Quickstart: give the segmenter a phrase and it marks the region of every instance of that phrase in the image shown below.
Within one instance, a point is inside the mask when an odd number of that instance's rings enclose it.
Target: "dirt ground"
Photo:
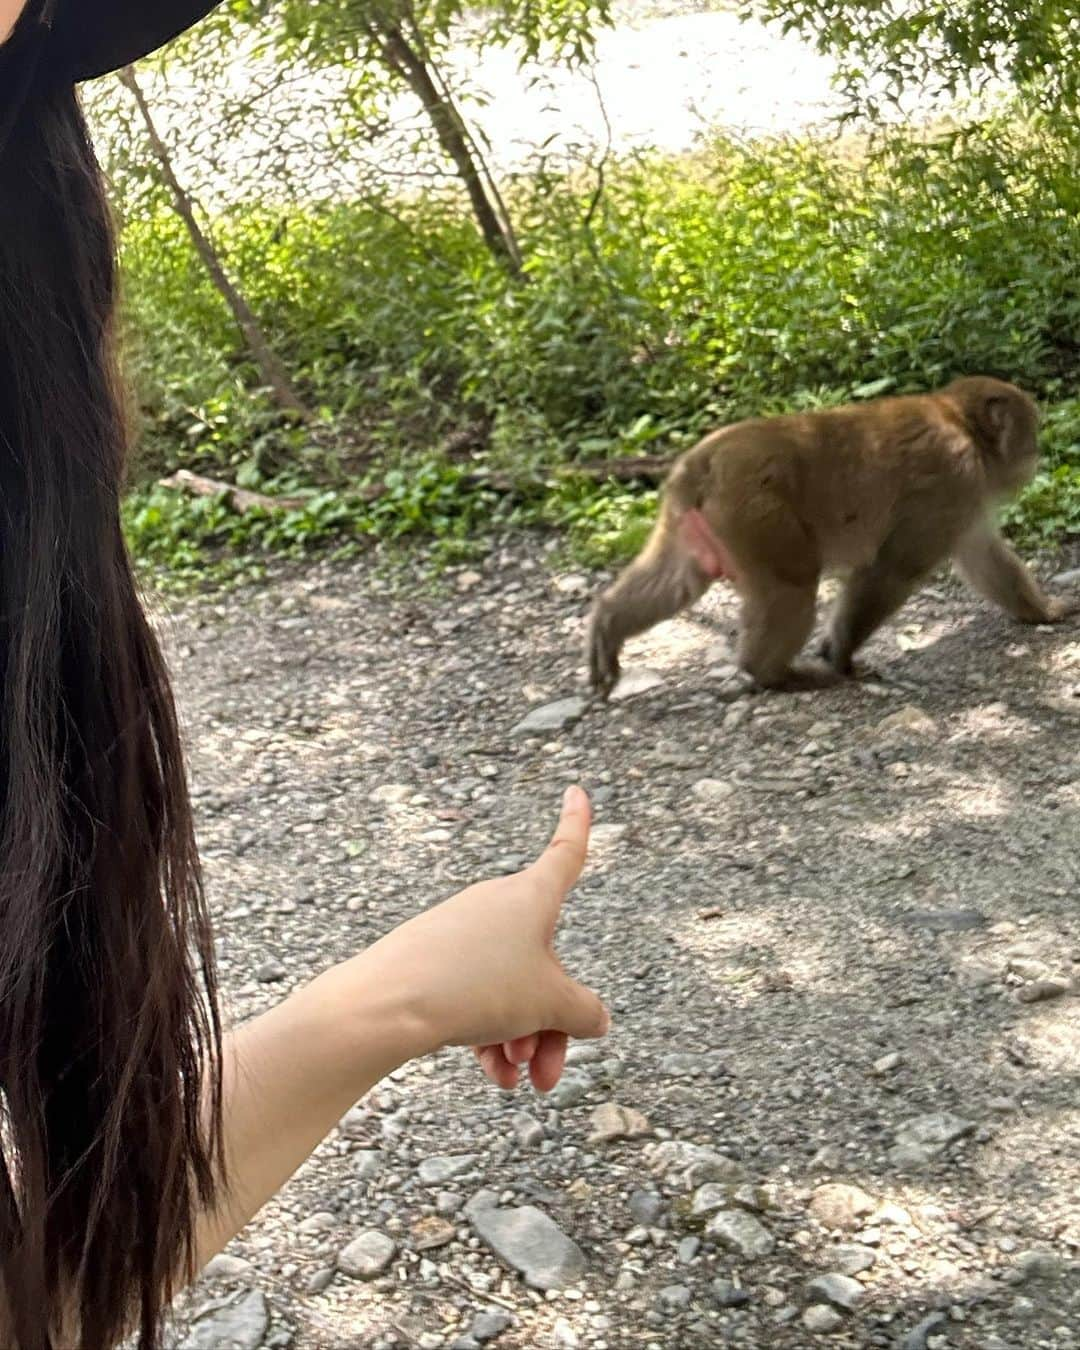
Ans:
[[[504,1096],[483,1082],[466,1053],[448,1052],[403,1070],[360,1105],[185,1301],[176,1335],[186,1347],[254,1346],[642,1350],[729,1346],[784,1350],[821,1344],[1019,1350],[1080,1346],[1080,1039],[1078,881],[1080,874],[1080,626],[1019,630],[945,578],[919,596],[866,652],[881,677],[810,695],[740,695],[727,664],[734,601],[718,588],[694,612],[631,644],[626,665],[644,691],[538,738],[513,734],[526,712],[579,692],[581,620],[598,579],[557,569],[536,541],[518,540],[433,588],[416,573],[389,579],[370,565],[315,567],[221,600],[175,604],[165,626],[178,678],[227,996],[235,1018],[249,1017],[418,909],[479,878],[518,867],[543,845],[565,783],[581,780],[596,799],[597,829],[589,870],[568,906],[559,946],[569,966],[610,1001],[616,1024],[604,1048],[583,1047],[557,1105],[528,1091]],[[557,1291],[536,1292],[491,1250],[475,1196],[510,1209],[532,1206],[554,1221],[535,1241],[574,1240],[583,1262]],[[608,1102],[643,1113],[642,1137],[601,1141]],[[343,1250],[363,1233],[381,1274],[357,1279]]]

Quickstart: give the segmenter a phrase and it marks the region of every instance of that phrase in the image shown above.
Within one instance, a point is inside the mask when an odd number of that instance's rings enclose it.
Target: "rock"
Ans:
[[[987,922],[986,916],[979,911],[968,909],[958,910],[920,911],[913,912],[906,916],[907,922],[913,926],[937,933],[972,931],[984,927]]]
[[[484,1310],[477,1314],[469,1329],[469,1336],[477,1343],[482,1345],[494,1340],[513,1325],[513,1316],[501,1307],[493,1307]]]
[[[635,1190],[629,1197],[628,1208],[632,1216],[639,1225],[653,1226],[662,1212],[664,1205],[662,1198],[654,1192],[642,1190]]]
[[[472,1319],[472,1325],[467,1331],[477,1344],[483,1346],[513,1326],[513,1319],[505,1308],[485,1308]]]
[[[706,1235],[723,1247],[737,1252],[746,1259],[756,1259],[770,1255],[776,1246],[771,1234],[760,1221],[746,1211],[732,1209],[717,1212],[710,1220],[706,1229]]]
[[[733,1308],[747,1305],[751,1300],[750,1294],[743,1288],[726,1279],[716,1277],[710,1287],[712,1297],[719,1306],[725,1308]]]
[[[254,978],[261,983],[270,983],[277,982],[285,978],[288,973],[287,968],[279,961],[271,959],[258,966],[254,972]]]
[[[660,1292],[658,1301],[662,1310],[669,1314],[675,1314],[684,1310],[689,1307],[691,1300],[691,1290],[686,1285],[676,1284],[663,1288]]]
[[[848,1276],[854,1276],[869,1269],[874,1265],[876,1258],[874,1251],[868,1247],[861,1244],[848,1244],[830,1248],[824,1255],[830,1268]]]
[[[1016,997],[1017,1001],[1027,1004],[1053,999],[1061,996],[1069,992],[1070,986],[1069,982],[1062,979],[1044,979],[1023,985],[1017,990]]]
[[[644,1153],[646,1163],[652,1173],[686,1189],[691,1189],[710,1181],[737,1184],[747,1180],[747,1173],[742,1164],[712,1149],[683,1141],[667,1140],[657,1144],[646,1146]]]
[[[838,1273],[830,1273],[811,1279],[806,1288],[807,1301],[811,1303],[826,1303],[846,1311],[853,1311],[865,1296],[865,1290],[859,1282],[849,1276]]]
[[[660,1071],[665,1077],[680,1078],[693,1078],[719,1077],[727,1075],[727,1068],[723,1061],[716,1055],[674,1052],[663,1056],[659,1065]]]
[[[928,1338],[947,1325],[948,1319],[943,1312],[935,1311],[923,1319],[905,1335],[899,1344],[899,1350],[928,1350]]]
[[[251,1277],[254,1272],[251,1263],[244,1259],[228,1253],[219,1253],[210,1260],[201,1272],[201,1277],[207,1279],[245,1279]]]
[[[472,570],[466,570],[459,573],[455,579],[455,583],[458,590],[463,592],[471,590],[481,583],[483,579],[481,574]]]
[[[1070,587],[1080,585],[1080,569],[1070,569],[1055,575],[1052,579],[1051,584],[1055,586]]]
[[[692,1197],[690,1209],[691,1215],[696,1217],[708,1215],[720,1210],[731,1206],[731,1186],[714,1183],[707,1183],[698,1188]]]
[[[587,704],[585,698],[574,696],[534,708],[512,728],[510,734],[515,737],[525,738],[533,736],[546,735],[560,731],[572,725],[580,719],[586,710]]]
[[[1016,1269],[1024,1281],[1031,1281],[1058,1278],[1063,1272],[1066,1266],[1063,1260],[1056,1252],[1044,1250],[1025,1250],[1016,1257]]]
[[[352,1155],[353,1176],[360,1181],[367,1181],[374,1177],[381,1169],[383,1164],[383,1153],[379,1150],[360,1150]]]
[[[620,702],[662,686],[665,682],[664,677],[658,670],[642,667],[633,669],[623,674],[610,696],[610,702]]]
[[[805,1309],[802,1316],[802,1323],[807,1330],[815,1334],[827,1334],[838,1330],[843,1324],[843,1316],[830,1306],[821,1304],[813,1304]]]
[[[432,1250],[448,1245],[456,1236],[456,1230],[453,1224],[439,1216],[425,1216],[412,1225],[411,1232],[414,1249],[419,1252]]]
[[[975,1130],[974,1124],[947,1112],[938,1112],[914,1118],[904,1123],[897,1131],[895,1147],[890,1152],[889,1157],[894,1166],[907,1168],[924,1166],[942,1153],[949,1145]]]
[[[826,1228],[834,1230],[850,1230],[858,1228],[862,1219],[874,1211],[877,1205],[873,1198],[856,1186],[843,1183],[830,1183],[819,1187],[814,1191],[809,1204],[809,1214]]]
[[[884,1076],[893,1072],[903,1064],[903,1056],[899,1051],[894,1051],[879,1058],[872,1064],[872,1073],[876,1076]]]
[[[547,1135],[543,1125],[527,1112],[519,1111],[512,1116],[512,1121],[515,1137],[520,1147],[526,1149],[538,1148]]]
[[[604,822],[592,826],[589,839],[590,855],[599,850],[619,843],[628,833],[629,827],[626,823]]]
[[[317,1211],[299,1222],[296,1226],[297,1231],[306,1235],[326,1232],[335,1227],[338,1221],[336,1215],[329,1211]]]
[[[591,1144],[597,1144],[622,1139],[633,1139],[646,1137],[652,1133],[652,1128],[646,1116],[639,1111],[610,1101],[595,1108],[590,1120],[590,1131],[587,1142]]]
[[[396,1252],[396,1244],[389,1236],[377,1230],[372,1229],[363,1231],[338,1253],[337,1266],[347,1276],[367,1281],[376,1278],[388,1268]]]
[[[392,805],[399,805],[405,803],[414,795],[415,789],[408,784],[383,784],[376,787],[369,795],[369,800],[375,804]]]
[[[874,731],[874,739],[880,743],[916,739],[928,739],[938,736],[938,728],[935,722],[926,712],[914,705],[906,705],[882,719],[877,725]]]
[[[1022,980],[1031,981],[1038,980],[1050,977],[1051,973],[1049,969],[1042,961],[1020,956],[1009,958],[1007,968],[1010,973],[1020,976]]]
[[[416,1173],[422,1185],[428,1186],[443,1185],[450,1180],[473,1169],[477,1161],[477,1155],[435,1156],[421,1160]]]
[[[687,1264],[697,1256],[701,1248],[701,1240],[694,1235],[689,1235],[680,1241],[677,1250],[677,1255],[680,1263]]]
[[[733,796],[736,792],[736,787],[730,781],[712,778],[703,778],[693,784],[691,790],[695,796],[707,802],[715,802],[724,800]]]
[[[335,1273],[334,1267],[323,1267],[315,1272],[308,1280],[304,1287],[307,1294],[317,1294],[323,1292],[332,1283]]]
[[[503,1208],[477,1207],[475,1198],[466,1211],[478,1237],[504,1262],[522,1275],[529,1286],[542,1291],[561,1289],[574,1284],[583,1274],[586,1264],[583,1252],[545,1213],[533,1206]]]
[[[545,1099],[546,1104],[556,1110],[564,1110],[577,1104],[584,1098],[593,1086],[591,1077],[586,1073],[569,1068],[563,1075],[559,1082],[547,1095]]]
[[[182,1350],[255,1350],[262,1345],[269,1326],[269,1313],[265,1297],[261,1291],[253,1290],[231,1305],[216,1309],[207,1316],[197,1321],[182,1344]]]

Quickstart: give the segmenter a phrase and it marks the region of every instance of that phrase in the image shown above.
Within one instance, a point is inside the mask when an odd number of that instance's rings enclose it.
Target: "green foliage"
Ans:
[[[485,531],[491,519],[564,526],[579,556],[606,561],[632,551],[651,515],[650,498],[553,471],[614,456],[678,452],[710,425],[744,415],[933,387],[962,372],[985,372],[1016,380],[1052,406],[1046,432],[1049,470],[1011,519],[1030,538],[1077,528],[1080,317],[1080,149],[1045,126],[1004,120],[979,128],[875,143],[869,158],[859,145],[784,140],[748,145],[718,139],[693,158],[639,157],[608,165],[606,190],[594,207],[590,185],[540,172],[519,182],[513,203],[527,259],[527,283],[515,285],[485,251],[466,214],[433,199],[274,211],[254,207],[220,216],[214,230],[242,287],[324,420],[312,429],[287,425],[255,394],[228,316],[169,216],[134,222],[124,236],[130,342],[144,417],[147,473],[190,466],[250,487],[276,482],[332,491],[329,505],[289,522],[223,521],[210,505],[185,507],[185,522],[165,511],[131,528],[138,548],[154,556],[153,531],[180,557],[191,532],[204,547],[286,551],[425,532],[449,549]],[[533,494],[511,505],[475,488],[476,469],[518,477]],[[453,430],[480,420],[491,428],[486,444],[468,452],[468,465],[440,450]],[[357,480],[382,480],[388,466],[402,474],[374,504],[356,496]]]
[[[1080,41],[1080,13],[1074,0],[1041,0],[1037,4],[1018,5],[1009,0],[950,0],[946,3],[897,4],[892,0],[750,0],[743,12],[777,22],[784,29],[815,38],[820,49],[847,58],[842,72],[853,100],[864,113],[878,86],[893,100],[914,85],[927,86],[952,94],[976,87],[991,77],[1005,80],[1037,96],[1044,107],[1055,114],[1073,114],[1080,103],[1080,62],[1075,58]]]

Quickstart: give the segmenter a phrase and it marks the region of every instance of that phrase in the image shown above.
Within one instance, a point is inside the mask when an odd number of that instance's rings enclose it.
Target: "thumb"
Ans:
[[[579,878],[585,864],[591,820],[591,806],[587,794],[579,786],[571,786],[565,793],[559,822],[551,841],[543,853],[530,870],[562,899]]]
[[[574,1039],[598,1039],[607,1035],[611,1022],[610,1014],[601,1000],[594,992],[563,974],[558,1018],[552,1027],[564,1032]]]

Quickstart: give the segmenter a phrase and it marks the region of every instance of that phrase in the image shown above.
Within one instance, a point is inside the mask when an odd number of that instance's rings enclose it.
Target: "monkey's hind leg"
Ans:
[[[834,610],[821,654],[839,676],[853,675],[853,657],[870,636],[893,614],[899,610],[917,587],[929,568],[923,566],[903,565],[879,557],[873,562],[854,571],[848,580]]]
[[[817,577],[801,585],[780,581],[774,578],[758,580],[744,589],[737,663],[763,688],[804,688],[817,687],[833,682],[828,674],[807,669],[793,669],[793,663],[809,637],[813,627],[816,607]]]
[[[590,686],[605,700],[614,688],[620,675],[619,654],[626,640],[673,616],[699,599],[713,581],[679,546],[674,531],[657,533],[642,553],[598,599],[591,614],[586,644]]]

